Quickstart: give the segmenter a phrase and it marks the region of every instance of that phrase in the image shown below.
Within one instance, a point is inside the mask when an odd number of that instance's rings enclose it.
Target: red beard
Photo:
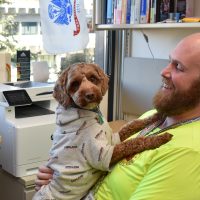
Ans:
[[[170,95],[165,95],[165,93],[160,89],[156,94],[153,99],[153,104],[159,113],[163,114],[166,116],[172,116],[181,114],[185,112],[186,111],[190,110],[196,106],[200,101],[200,79],[197,79],[197,80],[193,82],[190,88],[184,91],[178,91],[174,89],[171,93]]]

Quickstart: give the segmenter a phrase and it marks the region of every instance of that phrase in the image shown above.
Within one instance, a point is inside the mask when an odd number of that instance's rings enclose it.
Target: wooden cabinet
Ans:
[[[0,199],[3,200],[32,200],[33,194],[34,196],[35,191],[34,187],[35,187],[34,183],[35,179],[35,175],[18,178],[13,176],[1,169],[0,172]]]

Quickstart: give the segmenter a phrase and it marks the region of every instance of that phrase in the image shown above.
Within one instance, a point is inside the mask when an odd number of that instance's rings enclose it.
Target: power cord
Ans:
[[[148,46],[148,48],[150,52],[153,59],[154,59],[154,57],[153,53],[149,44],[149,39],[147,35],[142,31],[144,30],[141,30],[141,31],[146,42]]]

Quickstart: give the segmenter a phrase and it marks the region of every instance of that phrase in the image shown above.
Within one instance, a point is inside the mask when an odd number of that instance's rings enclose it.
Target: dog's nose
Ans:
[[[94,98],[94,94],[92,93],[88,93],[87,92],[86,97],[88,100],[93,100]]]

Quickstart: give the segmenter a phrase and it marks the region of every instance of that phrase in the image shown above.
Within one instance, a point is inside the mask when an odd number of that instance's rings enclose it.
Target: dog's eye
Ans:
[[[79,82],[78,81],[74,81],[73,83],[72,81],[70,88],[75,91],[79,88]]]
[[[89,78],[89,82],[90,81],[95,84],[98,84],[99,80],[100,79],[98,79],[94,76],[90,76]]]

